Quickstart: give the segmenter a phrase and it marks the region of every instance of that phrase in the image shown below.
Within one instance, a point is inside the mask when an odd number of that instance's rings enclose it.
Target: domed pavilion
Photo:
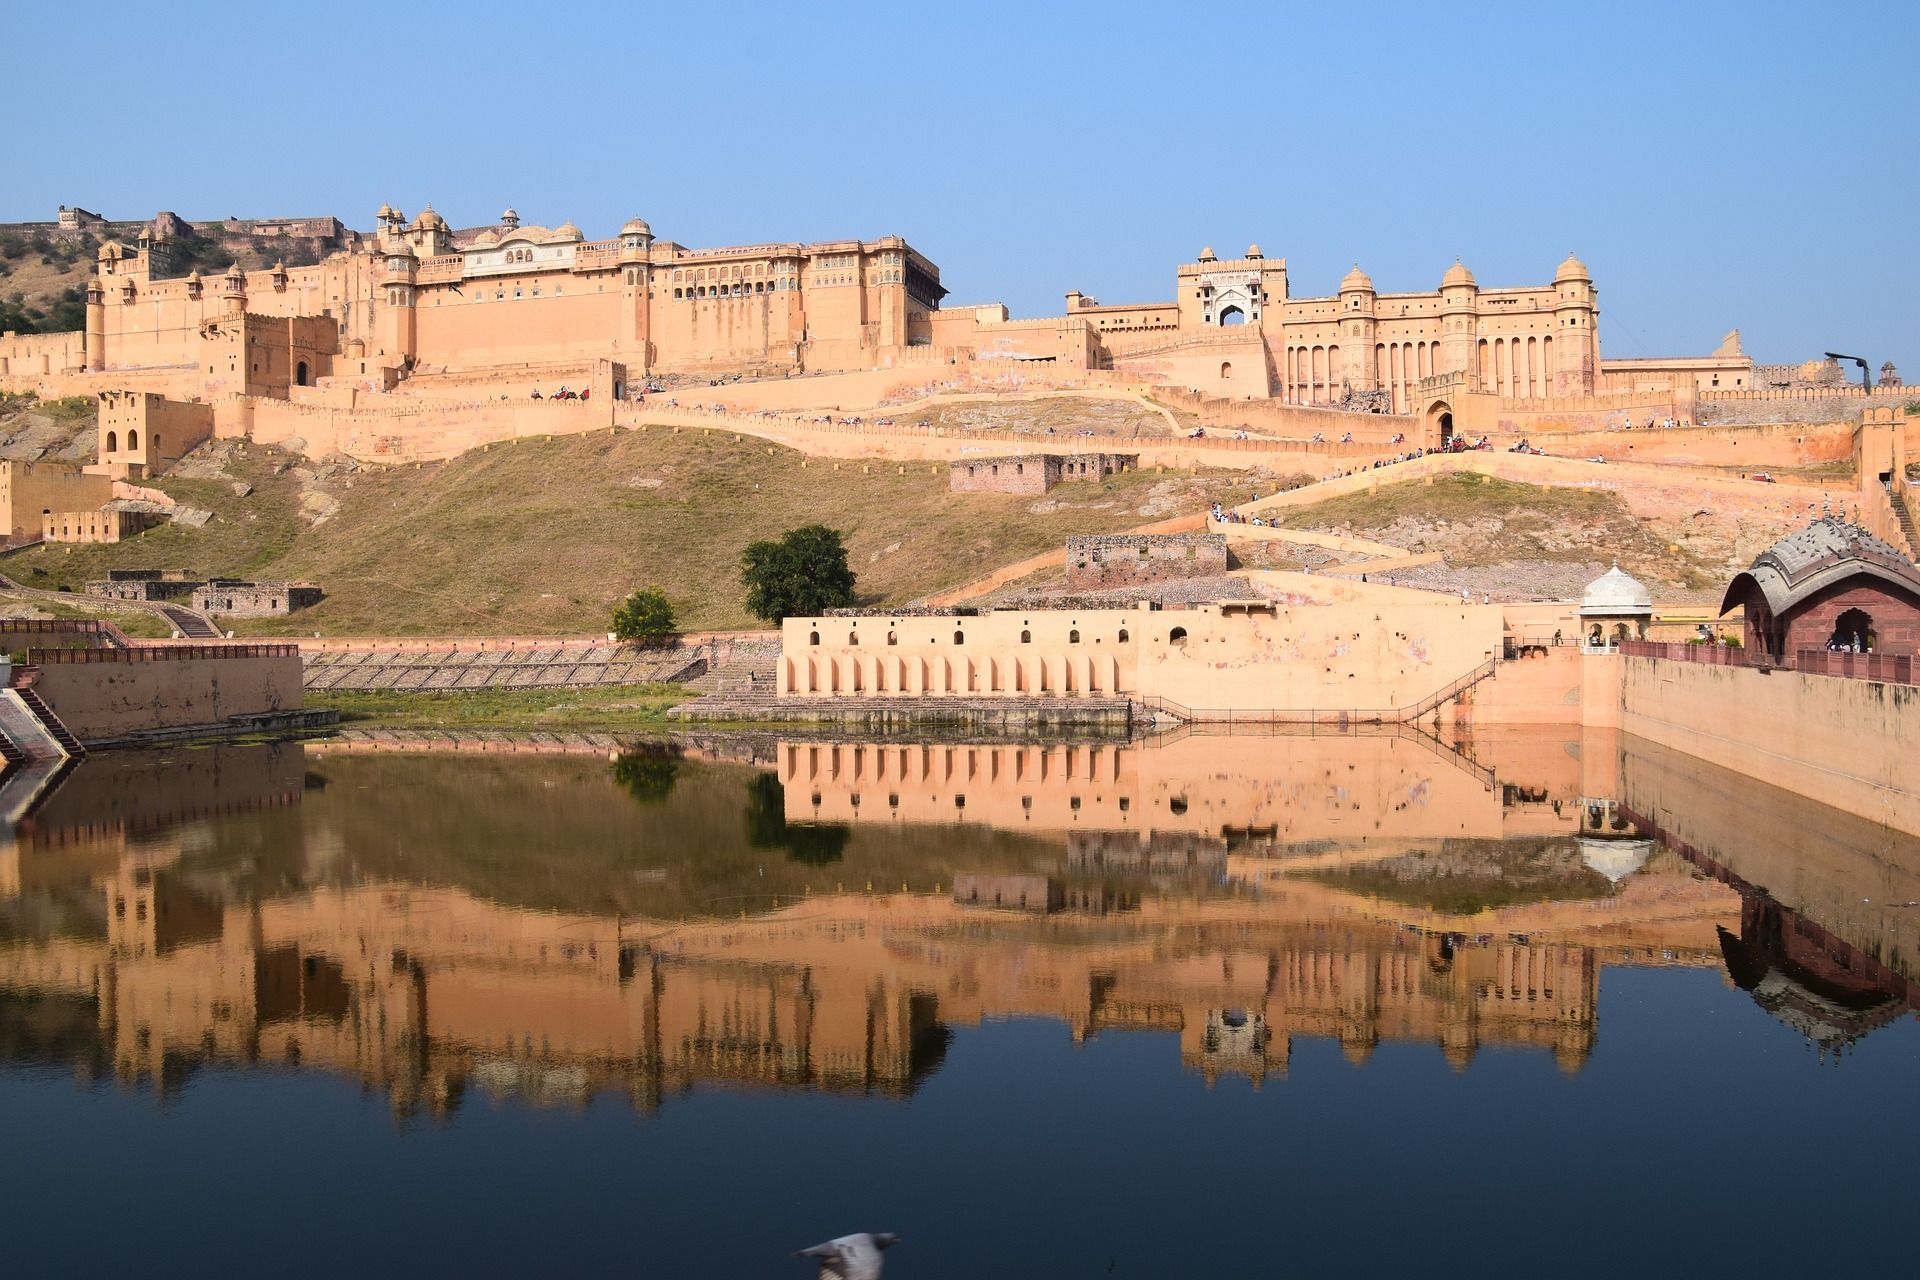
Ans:
[[[1585,590],[1579,612],[1589,648],[1614,648],[1621,640],[1646,639],[1653,612],[1651,592],[1645,585],[1623,572],[1616,561],[1608,572],[1589,584]]]
[[[1744,611],[1746,653],[1789,665],[1800,652],[1837,648],[1896,656],[1920,653],[1920,567],[1894,547],[1859,526],[1834,517],[1824,517],[1773,544],[1730,583],[1721,607],[1722,615],[1739,605]]]

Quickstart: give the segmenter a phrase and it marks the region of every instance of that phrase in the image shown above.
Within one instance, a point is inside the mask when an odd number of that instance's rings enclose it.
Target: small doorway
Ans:
[[[296,364],[295,380],[296,385],[303,387],[308,385],[309,370],[307,362],[301,361]]]

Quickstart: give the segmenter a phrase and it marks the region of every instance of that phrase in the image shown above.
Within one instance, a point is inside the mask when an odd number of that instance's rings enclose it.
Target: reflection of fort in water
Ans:
[[[830,867],[815,891],[730,919],[533,910],[483,898],[462,887],[330,874],[344,842],[320,817],[332,758],[306,756],[297,745],[194,753],[196,775],[126,757],[82,769],[24,828],[5,862],[0,1007],[35,1001],[5,1032],[17,1055],[93,1041],[96,1069],[167,1084],[201,1064],[291,1064],[346,1073],[389,1093],[397,1110],[445,1109],[469,1088],[569,1103],[620,1089],[642,1110],[701,1082],[905,1093],[940,1062],[954,1027],[1007,1016],[1052,1019],[1076,1037],[1147,1028],[1178,1034],[1183,1062],[1205,1076],[1284,1074],[1296,1036],[1328,1038],[1359,1064],[1384,1040],[1426,1043],[1461,1068],[1485,1045],[1545,1051],[1575,1071],[1595,1045],[1598,975],[1605,964],[1721,964],[1788,1020],[1899,1016],[1879,989],[1816,992],[1820,1007],[1781,987],[1782,964],[1749,983],[1744,938],[1757,956],[1780,919],[1644,842],[1592,842],[1580,759],[1516,746],[1524,786],[1492,786],[1460,763],[1406,739],[1194,739],[1166,748],[867,747],[793,743],[778,752],[789,822],[968,822],[1045,834],[1046,855],[1012,867],[955,867],[939,892],[835,893]],[[1536,891],[1467,911],[1421,880],[1435,858],[1459,881],[1512,876],[1496,855],[1515,846],[1550,870]],[[199,856],[213,829],[227,842],[296,842],[303,876],[265,884],[247,859],[212,866]],[[236,832],[215,815],[251,812],[258,820]],[[361,790],[346,804],[403,803]],[[66,913],[35,936],[34,918]]]

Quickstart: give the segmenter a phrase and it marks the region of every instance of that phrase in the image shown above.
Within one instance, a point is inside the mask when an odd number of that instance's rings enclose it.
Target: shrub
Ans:
[[[623,642],[647,644],[660,644],[671,638],[678,630],[673,607],[663,591],[656,587],[649,586],[632,592],[613,612],[611,630],[616,639]]]

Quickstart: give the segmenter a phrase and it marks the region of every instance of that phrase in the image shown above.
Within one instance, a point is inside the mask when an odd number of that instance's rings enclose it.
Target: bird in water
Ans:
[[[891,1233],[859,1233],[841,1237],[798,1251],[794,1256],[819,1259],[818,1280],[881,1280],[883,1264],[882,1251],[898,1243],[901,1238]]]

